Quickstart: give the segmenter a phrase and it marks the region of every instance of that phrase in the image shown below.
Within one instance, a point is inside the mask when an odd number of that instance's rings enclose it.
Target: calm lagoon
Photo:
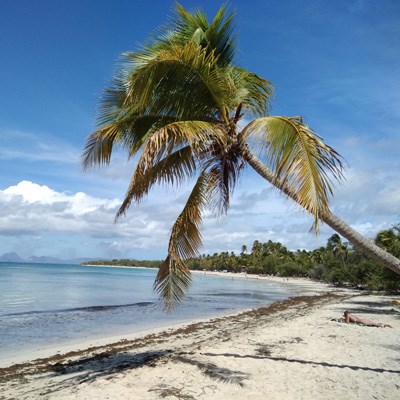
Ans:
[[[0,263],[0,359],[20,358],[23,353],[35,351],[46,348],[108,337],[125,335],[202,318],[209,318],[246,309],[259,307],[290,297],[294,292],[284,285],[266,280],[236,278],[207,275],[200,273],[194,274],[194,282],[183,304],[171,313],[165,313],[156,294],[151,290],[157,270],[149,269],[109,267],[94,267],[74,265],[15,263]]]

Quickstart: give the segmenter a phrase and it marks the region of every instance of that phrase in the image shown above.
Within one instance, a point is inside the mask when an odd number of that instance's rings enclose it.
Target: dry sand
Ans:
[[[321,285],[319,293],[294,298],[263,308],[192,324],[137,338],[85,349],[0,369],[0,399],[119,399],[184,399],[265,399],[274,400],[297,399],[400,399],[400,305],[390,303],[395,297],[361,295],[355,292],[330,290],[323,294]],[[342,316],[347,308],[356,315],[394,326],[392,328],[377,328],[343,323]]]

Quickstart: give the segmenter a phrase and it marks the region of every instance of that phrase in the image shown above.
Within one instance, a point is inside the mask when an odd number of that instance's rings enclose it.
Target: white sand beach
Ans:
[[[190,324],[139,337],[78,350],[0,369],[0,399],[194,399],[359,399],[400,399],[400,308],[395,297],[363,294],[359,292],[340,290],[309,282],[313,289],[313,293],[276,303],[270,306],[238,314]],[[393,326],[393,328],[378,328],[344,323],[342,319],[344,310],[350,310],[355,315]],[[290,279],[288,284],[303,286],[308,282]]]

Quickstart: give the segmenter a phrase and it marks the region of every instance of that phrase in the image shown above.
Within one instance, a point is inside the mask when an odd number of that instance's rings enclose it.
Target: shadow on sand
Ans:
[[[340,368],[349,368],[353,370],[359,370],[375,372],[380,373],[387,373],[400,374],[400,370],[392,370],[381,368],[375,368],[342,364],[336,364],[325,362],[321,362],[290,358],[282,357],[266,356],[254,355],[242,355],[231,353],[201,353],[205,356],[212,357],[224,357],[243,358],[262,359],[266,359],[274,361],[283,361],[291,363],[307,364],[321,366],[325,367]]]
[[[400,318],[400,310],[395,308],[395,306],[389,303],[376,302],[362,301],[353,301],[351,308],[348,309],[352,313],[357,313],[383,315],[389,315],[397,317],[395,318]]]
[[[59,363],[49,366],[49,370],[55,375],[75,375],[72,379],[76,380],[80,383],[93,381],[98,378],[118,373],[122,371],[139,368],[139,367],[155,365],[158,360],[168,354],[170,350],[163,350],[159,351],[147,351],[140,353],[133,354],[126,352],[114,354],[103,353],[101,354],[82,358],[64,363]]]

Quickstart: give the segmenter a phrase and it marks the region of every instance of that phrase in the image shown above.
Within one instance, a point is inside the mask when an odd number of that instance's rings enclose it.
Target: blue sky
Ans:
[[[112,78],[120,53],[135,49],[172,14],[174,2],[165,0],[147,1],[58,0],[0,1],[0,138],[0,254],[15,251],[24,257],[44,255],[62,257],[108,257],[161,258],[165,256],[169,231],[188,194],[188,188],[172,189],[157,188],[142,205],[132,207],[125,218],[115,225],[113,219],[119,203],[124,195],[133,164],[127,162],[123,154],[117,153],[110,167],[83,173],[80,167],[80,156],[86,136],[94,129],[96,110],[101,92]],[[333,211],[369,238],[380,230],[400,221],[399,139],[400,107],[400,2],[396,0],[300,1],[230,1],[231,9],[236,10],[237,63],[275,83],[275,98],[270,112],[279,115],[302,115],[308,124],[345,157],[349,165],[344,186],[336,188],[332,204]],[[234,197],[228,216],[217,220],[206,214],[203,228],[204,252],[239,251],[243,243],[250,247],[254,240],[279,240],[291,249],[316,247],[324,244],[333,231],[325,227],[317,238],[308,232],[312,220],[251,172],[244,175]],[[222,3],[218,1],[181,1],[186,8],[201,7],[211,18]]]

